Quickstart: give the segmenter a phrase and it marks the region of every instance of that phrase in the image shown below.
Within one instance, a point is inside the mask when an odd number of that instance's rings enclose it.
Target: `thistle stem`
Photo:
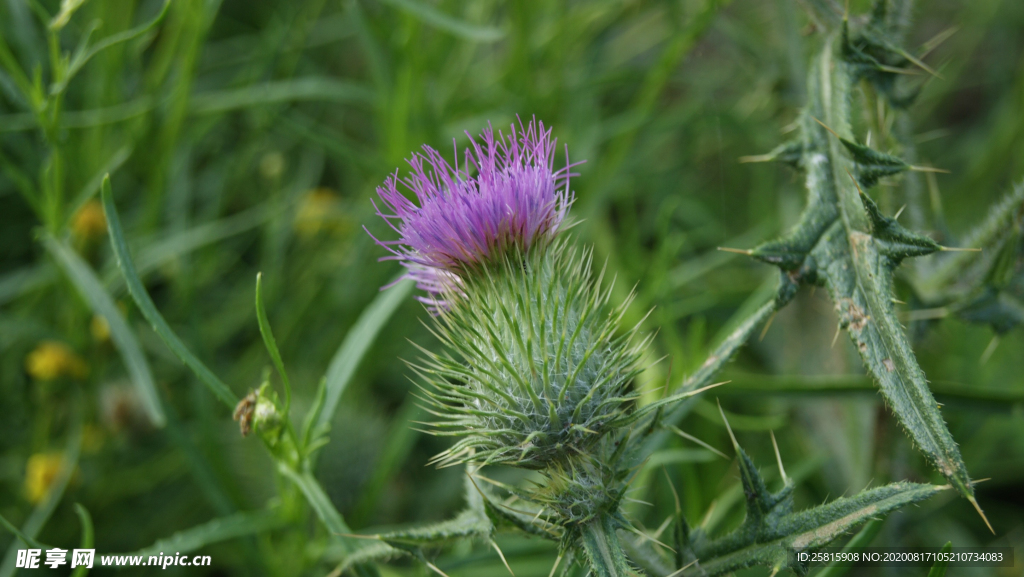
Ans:
[[[609,515],[601,514],[584,525],[582,532],[582,542],[585,549],[592,573],[596,577],[625,577],[634,573],[629,569],[627,560],[615,531],[615,523]]]

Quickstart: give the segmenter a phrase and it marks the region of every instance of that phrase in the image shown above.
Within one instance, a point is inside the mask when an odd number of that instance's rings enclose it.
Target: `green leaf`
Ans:
[[[383,0],[383,2],[389,4],[406,11],[432,26],[469,40],[484,42],[494,42],[504,37],[504,32],[497,28],[468,23],[445,14],[428,3],[421,0]]]
[[[862,529],[843,546],[841,553],[847,553],[858,552],[869,545],[879,533],[884,523],[884,519],[875,519],[866,523]],[[848,565],[830,564],[815,574],[815,577],[840,577],[848,572],[851,567]]]
[[[147,33],[163,20],[167,13],[171,4],[171,0],[165,0],[160,12],[151,20],[131,29],[107,37],[90,47],[84,44],[77,49],[71,59],[66,73],[60,82],[54,84],[50,89],[51,96],[60,94],[64,91],[71,80],[94,56],[106,49],[119,44],[136,39]]]
[[[860,186],[867,188],[874,186],[880,178],[900,173],[910,168],[908,164],[896,157],[874,150],[869,147],[843,138],[838,139],[850,153],[854,160],[856,168],[855,173]]]
[[[47,234],[43,239],[43,244],[95,313],[106,320],[110,329],[111,339],[121,355],[129,374],[150,419],[156,427],[161,427],[166,423],[166,419],[148,363],[134,334],[101,282],[86,262],[68,245]]]
[[[383,327],[412,291],[415,282],[403,280],[379,294],[366,308],[349,331],[340,347],[333,357],[325,375],[326,383],[326,399],[314,430],[322,430],[328,426],[337,408],[342,394],[349,384],[361,360]]]
[[[156,333],[175,354],[228,408],[233,410],[239,401],[238,397],[211,371],[197,358],[191,353],[170,327],[156,308],[137,273],[121,225],[113,200],[109,176],[102,181],[101,194],[112,245],[120,269],[133,299],[145,318],[149,321]]]
[[[289,412],[291,401],[291,385],[285,369],[284,364],[270,326],[262,296],[262,273],[258,273],[256,279],[255,302],[258,324],[265,346],[282,381],[285,398],[282,413],[285,419],[289,421]]]
[[[352,532],[319,483],[309,471],[298,472],[283,464],[279,464],[278,470],[298,487],[316,514],[345,554],[351,554],[362,549],[362,544],[353,539],[348,537]],[[376,569],[361,560],[353,563],[356,573],[361,577],[370,577],[378,575]]]
[[[82,537],[80,543],[80,549],[92,549],[94,546],[94,529],[91,517],[86,508],[77,502],[75,505],[75,511],[79,518],[82,528]],[[72,572],[72,577],[85,577],[89,571],[89,566],[81,565]]]
[[[927,577],[944,577],[948,564],[948,558],[945,557],[952,551],[952,543],[949,540],[942,548],[940,553],[941,557],[940,560],[937,560],[930,569]]]
[[[871,375],[875,378],[894,412],[918,447],[959,492],[976,505],[970,480],[957,446],[947,428],[893,307],[893,272],[903,258],[928,254],[941,248],[929,238],[908,231],[891,218],[882,215],[875,203],[863,194],[853,174],[861,164],[877,171],[897,168],[901,161],[853,143],[850,108],[858,70],[847,39],[847,26],[845,21],[841,29],[832,33],[811,67],[808,85],[809,101],[801,123],[804,140],[802,166],[807,173],[808,204],[796,227],[782,238],[751,250],[751,255],[782,267],[793,283],[826,284],[843,326],[847,330]]]
[[[901,482],[863,491],[855,496],[842,498],[799,512],[793,512],[793,484],[783,473],[784,485],[778,492],[771,493],[753,462],[740,447],[736,445],[746,504],[746,518],[736,530],[716,539],[710,540],[702,527],[693,528],[686,538],[684,563],[698,562],[678,573],[682,576],[699,576],[719,575],[754,565],[767,565],[775,571],[787,568],[803,573],[807,567],[798,562],[796,554],[825,546],[857,526],[901,507],[924,500],[950,487]]]
[[[125,555],[146,557],[162,553],[187,553],[198,550],[207,545],[241,537],[258,534],[284,526],[285,522],[275,510],[257,510],[237,513],[226,517],[221,517],[182,531],[177,532],[166,538],[158,540],[150,546]]]
[[[319,101],[340,103],[361,102],[372,102],[375,93],[366,87],[358,84],[326,78],[312,77],[285,80],[197,94],[190,99],[190,112],[197,115],[222,113],[240,109],[246,109],[258,106],[298,101]]]
[[[457,539],[474,537],[483,538],[488,538],[493,530],[493,526],[487,517],[471,509],[467,509],[452,519],[428,525],[420,526],[376,535],[375,537],[395,548],[406,549],[437,546],[443,545]]]

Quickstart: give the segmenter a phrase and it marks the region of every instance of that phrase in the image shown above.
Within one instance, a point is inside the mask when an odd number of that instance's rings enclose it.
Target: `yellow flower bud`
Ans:
[[[300,202],[294,222],[294,229],[301,238],[311,238],[323,232],[341,233],[347,230],[349,223],[344,218],[341,211],[339,195],[330,189],[318,188],[308,192]]]
[[[25,493],[28,500],[34,504],[42,501],[47,495],[62,466],[64,460],[62,453],[38,453],[31,456],[27,462],[25,480]]]
[[[110,328],[108,323],[105,318],[99,315],[93,315],[93,316],[90,322],[90,333],[94,340],[101,343],[110,340]]]
[[[74,235],[81,239],[93,239],[103,236],[106,232],[107,225],[105,216],[100,202],[96,200],[92,200],[83,205],[74,216],[71,225],[71,229]]]
[[[89,368],[85,361],[67,346],[57,341],[42,341],[37,346],[26,358],[25,367],[30,376],[38,380],[52,380],[62,377],[69,377],[81,379],[88,375]]]

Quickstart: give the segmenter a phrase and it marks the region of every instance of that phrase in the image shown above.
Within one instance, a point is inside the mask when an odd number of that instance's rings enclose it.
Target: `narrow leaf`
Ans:
[[[155,331],[169,348],[175,353],[213,393],[219,399],[232,410],[240,400],[227,386],[197,358],[191,353],[180,339],[172,330],[156,308],[137,273],[129,250],[113,200],[109,176],[102,181],[101,195],[113,249],[132,298],[144,316],[150,323]]]
[[[259,510],[237,513],[226,517],[218,518],[186,530],[177,532],[166,538],[158,540],[149,547],[124,555],[148,557],[152,555],[180,553],[184,554],[198,550],[207,545],[272,530],[284,525],[284,520],[274,510]]]
[[[166,419],[149,366],[136,337],[101,282],[86,262],[68,245],[47,234],[43,239],[43,244],[95,313],[106,320],[110,329],[111,339],[121,356],[147,413],[155,426],[161,427],[165,424]]]
[[[381,329],[413,290],[414,282],[406,280],[398,283],[378,295],[366,308],[346,336],[340,347],[333,357],[326,374],[326,400],[314,430],[321,430],[329,424],[334,415],[342,394],[349,384],[362,358],[374,341]]]

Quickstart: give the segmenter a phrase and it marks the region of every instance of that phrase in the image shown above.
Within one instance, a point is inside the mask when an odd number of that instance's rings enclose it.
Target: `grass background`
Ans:
[[[620,300],[635,284],[639,297],[630,315],[658,332],[652,359],[667,356],[644,376],[649,388],[699,367],[718,336],[775,281],[773,269],[715,247],[748,248],[790,226],[803,205],[802,178],[783,166],[738,163],[741,156],[766,152],[785,139],[803,101],[806,66],[822,37],[797,1],[453,0],[246,1],[173,0],[166,18],[140,38],[101,51],[71,80],[59,103],[39,118],[19,89],[13,64],[45,86],[56,76],[43,13],[58,14],[58,2],[0,2],[0,34],[11,58],[0,66],[0,514],[20,526],[34,509],[25,485],[29,458],[64,448],[76,410],[84,411],[85,435],[80,465],[39,539],[66,547],[79,540],[75,501],[91,511],[99,552],[130,551],[218,516],[279,502],[282,482],[258,441],[240,438],[236,423],[150,330],[126,293],[103,229],[88,224],[101,174],[111,172],[116,202],[148,290],[176,333],[240,396],[258,384],[268,361],[253,311],[255,273],[262,270],[267,310],[295,388],[294,417],[302,416],[327,365],[355,320],[398,270],[361,228],[386,237],[388,230],[372,213],[374,188],[423,142],[446,151],[490,122],[497,128],[534,115],[549,125],[579,167],[574,233],[616,276]],[[873,391],[774,394],[771,387],[842,382],[866,387],[856,354],[844,336],[830,347],[837,320],[824,291],[804,291],[725,372],[737,387],[716,390],[742,443],[771,477],[774,459],[768,430],[774,431],[803,506],[897,479],[938,481]],[[1010,0],[918,1],[906,45],[914,49],[952,27],[956,32],[927,58],[943,77],[928,82],[912,112],[921,163],[948,169],[931,183],[944,208],[944,223],[932,218],[932,205],[910,207],[905,218],[951,245],[1024,175],[1024,4]],[[992,477],[977,492],[998,533],[993,539],[967,502],[948,495],[890,517],[875,545],[1010,544],[1024,546],[1024,338],[1011,331],[982,362],[993,335],[989,328],[946,318],[910,325],[918,354],[974,478]],[[409,341],[432,347],[422,307],[409,299],[390,320],[361,362],[338,410],[316,474],[355,531],[442,519],[460,508],[462,472],[423,467],[447,443],[410,430],[408,421],[424,418],[411,399],[408,371],[398,359],[417,356]],[[38,242],[43,230],[67,240],[98,274],[130,323],[150,364],[171,422],[161,430],[148,423],[117,350],[96,329],[92,311]],[[333,565],[326,534],[306,512],[285,526],[204,549],[215,561],[209,574],[325,574]],[[680,438],[656,456],[676,482],[688,519],[725,531],[743,517],[735,464]],[[94,42],[154,18],[163,3],[153,1],[88,0],[61,31],[58,52],[71,52],[96,19]],[[86,374],[41,381],[25,369],[28,355],[47,339],[64,343],[87,364]],[[630,513],[654,530],[672,509],[671,492],[655,466],[639,485]],[[441,553],[436,563],[450,575],[505,575],[494,551],[461,545]],[[546,543],[511,536],[499,539],[517,575],[548,575],[555,549]],[[683,429],[728,453],[728,438],[711,396],[698,404]],[[871,191],[890,215],[904,203],[900,178]],[[385,571],[420,576],[424,568],[398,561]],[[1022,575],[1018,568],[992,573],[953,568],[949,574]],[[41,212],[25,199],[54,198]],[[864,12],[869,4],[853,1],[850,12]]]

